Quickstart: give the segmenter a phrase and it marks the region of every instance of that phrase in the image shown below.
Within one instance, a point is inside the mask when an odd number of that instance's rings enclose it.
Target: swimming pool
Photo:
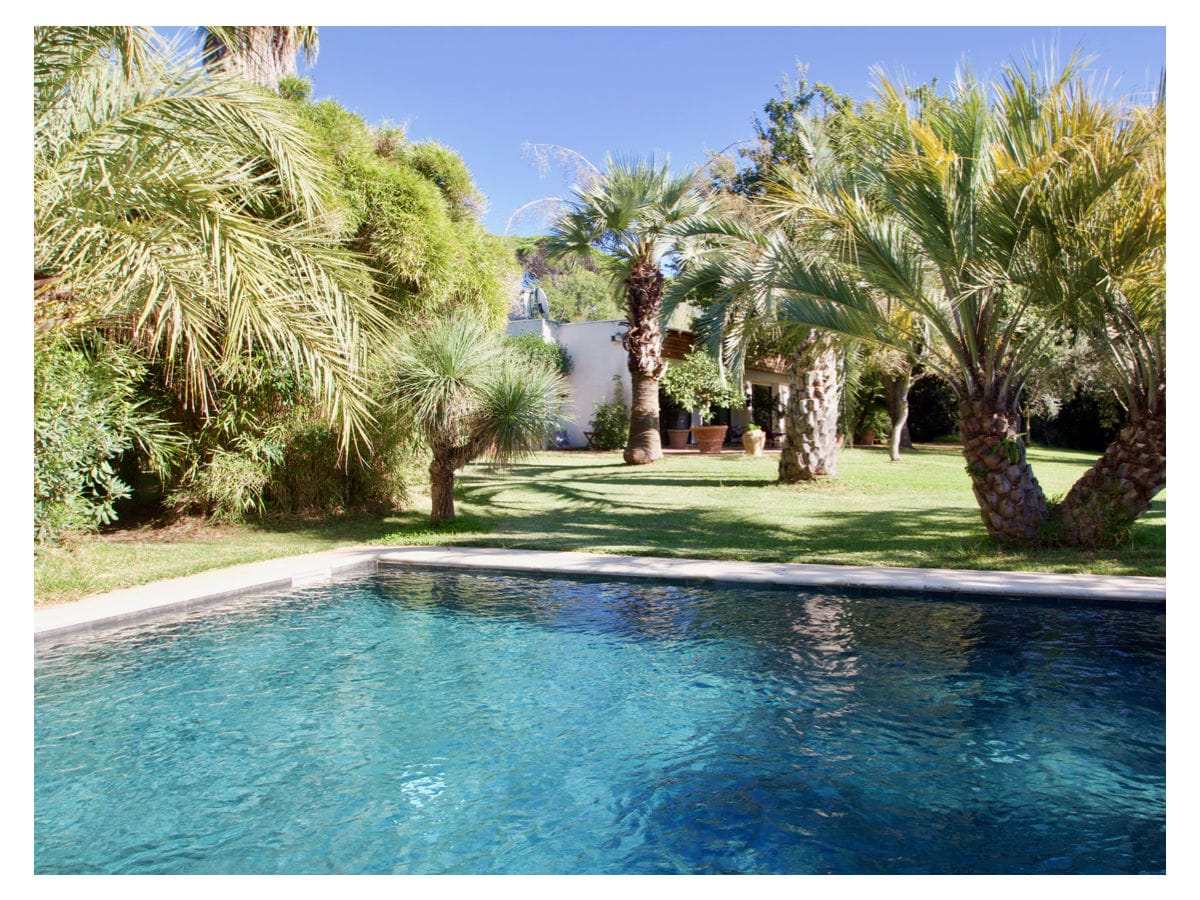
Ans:
[[[383,570],[336,584],[230,602],[179,621],[115,631],[104,640],[68,641],[39,651],[35,685],[35,870],[44,873],[944,873],[1159,872],[1165,868],[1164,613],[1159,610],[890,598],[613,580],[573,580],[439,570]]]

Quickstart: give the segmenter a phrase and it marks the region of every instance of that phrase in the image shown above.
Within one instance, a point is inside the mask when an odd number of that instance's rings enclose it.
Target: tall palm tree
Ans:
[[[687,299],[699,300],[704,311],[697,328],[707,335],[713,352],[722,352],[740,378],[750,349],[782,355],[787,361],[788,390],[784,415],[785,441],[780,454],[779,482],[792,483],[837,476],[839,407],[843,390],[842,373],[845,348],[835,333],[781,317],[778,302],[786,296],[770,288],[769,275],[776,248],[794,243],[795,234],[761,202],[724,191],[713,206],[716,216],[697,215],[675,227],[684,249],[680,275],[669,287],[666,301],[668,312]],[[836,133],[846,141],[846,115],[840,111],[836,117],[792,118],[789,124],[789,158],[799,166],[777,164],[757,180],[767,184],[782,173],[816,183],[844,177],[846,151],[832,137]]]
[[[311,65],[316,59],[319,45],[317,28],[313,26],[207,26],[202,28],[203,43],[202,58],[209,70],[227,72],[272,89],[276,89],[280,77],[297,75],[296,54],[303,50],[307,64]]]
[[[328,174],[284,103],[236,80],[175,67],[155,45],[154,34],[137,29],[35,28],[34,320],[39,335],[74,337],[98,331],[180,371],[188,403],[203,408],[211,395],[213,379],[250,349],[261,349],[292,364],[308,381],[347,441],[363,435],[371,415],[362,373],[364,340],[387,325],[372,296],[368,272],[322,227]]]
[[[719,217],[695,217],[676,228],[686,247],[680,275],[666,289],[664,314],[669,315],[682,303],[692,301],[702,310],[695,326],[713,354],[729,365],[738,381],[742,379],[748,357],[758,352],[778,353],[787,360],[788,391],[784,415],[785,440],[780,456],[778,479],[783,484],[837,476],[837,428],[841,383],[837,342],[831,332],[781,320],[776,304],[782,295],[765,287],[763,265],[770,265],[772,244],[789,239],[782,231],[768,227],[750,204],[738,202]]]
[[[461,314],[435,322],[402,338],[395,360],[394,397],[408,412],[433,454],[430,470],[433,523],[455,518],[454,491],[456,471],[486,453],[499,463],[505,463],[544,446],[556,423],[565,382],[551,369],[515,359],[498,334],[477,317]]]
[[[551,255],[588,257],[593,249],[601,252],[611,279],[623,288],[628,326],[624,341],[632,385],[630,434],[623,458],[630,465],[651,463],[662,456],[659,422],[659,381],[666,368],[662,355],[662,327],[664,267],[675,248],[671,227],[687,218],[705,211],[708,201],[696,191],[693,174],[671,177],[667,163],[659,167],[649,162],[609,159],[604,172],[587,185],[579,188],[552,230],[547,246]]]

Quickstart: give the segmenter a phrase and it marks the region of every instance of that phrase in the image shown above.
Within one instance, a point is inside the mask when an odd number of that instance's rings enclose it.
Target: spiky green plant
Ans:
[[[460,313],[434,322],[404,337],[396,350],[393,398],[423,436],[433,456],[430,471],[433,522],[454,519],[454,472],[485,454],[498,464],[509,463],[525,454],[543,448],[557,422],[561,399],[567,384],[551,367],[534,364],[504,343],[500,335],[477,316]]]

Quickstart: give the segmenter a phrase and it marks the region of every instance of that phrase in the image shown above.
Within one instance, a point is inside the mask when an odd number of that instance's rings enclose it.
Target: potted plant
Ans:
[[[673,449],[687,449],[690,433],[690,428],[688,422],[689,416],[687,412],[681,411],[676,418],[676,428],[667,428],[668,440],[668,446]]]
[[[878,435],[887,435],[890,428],[890,421],[885,410],[880,408],[872,408],[861,420],[858,430],[857,445],[874,446]]]
[[[741,439],[743,447],[747,455],[754,456],[761,456],[766,442],[766,433],[757,423],[751,423],[746,426]]]
[[[713,426],[705,424],[711,416],[713,407],[727,407],[742,402],[741,392],[729,384],[716,360],[703,351],[690,352],[681,362],[670,364],[660,383],[662,389],[672,401],[699,414],[702,425],[690,428],[701,453],[720,453],[727,429],[724,425]]]

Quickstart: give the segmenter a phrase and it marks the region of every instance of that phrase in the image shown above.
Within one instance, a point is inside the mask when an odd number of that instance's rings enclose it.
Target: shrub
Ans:
[[[136,446],[141,449],[148,464],[155,471],[166,472],[177,455],[181,443],[166,423],[137,400],[138,387],[145,374],[145,364],[130,353],[104,346],[88,352],[56,342],[36,349],[34,372],[34,519],[35,541],[52,541],[71,530],[92,530],[115,519],[114,502],[129,495],[129,488],[116,474],[117,457]]]
[[[630,411],[624,397],[623,384],[619,376],[614,376],[614,389],[612,401],[595,404],[593,418],[591,422],[592,446],[597,450],[607,451],[621,449],[628,443],[630,422]]]
[[[867,431],[874,431],[877,440],[881,440],[887,437],[891,431],[891,421],[885,409],[877,406],[872,406],[862,415],[856,433],[856,437]]]
[[[713,407],[729,407],[742,404],[744,400],[741,391],[726,379],[717,361],[703,351],[695,351],[686,355],[682,362],[670,364],[660,383],[662,390],[673,401],[686,409],[698,411],[703,424],[708,421]]]
[[[532,364],[544,366],[564,376],[569,375],[573,367],[573,363],[566,349],[556,344],[546,343],[539,334],[530,333],[505,339],[506,344]]]

